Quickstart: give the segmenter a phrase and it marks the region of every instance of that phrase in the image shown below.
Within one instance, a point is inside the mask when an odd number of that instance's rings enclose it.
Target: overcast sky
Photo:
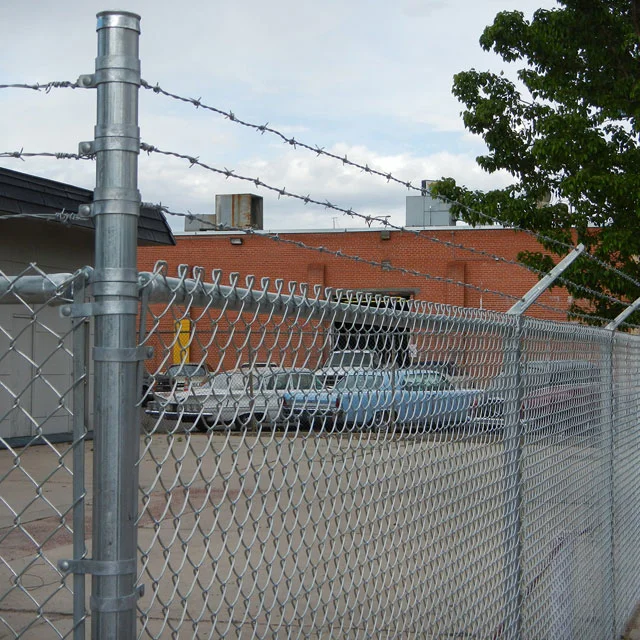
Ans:
[[[472,188],[489,188],[508,184],[508,175],[486,175],[477,168],[474,158],[484,151],[482,140],[465,132],[460,115],[462,107],[451,94],[453,74],[467,69],[506,69],[499,58],[481,50],[477,39],[499,11],[519,9],[529,18],[537,7],[554,8],[553,0],[277,0],[188,1],[180,4],[163,0],[131,0],[119,8],[138,13],[142,19],[140,50],[143,78],[171,92],[193,98],[257,124],[267,123],[284,134],[419,185],[420,180],[450,176]],[[199,157],[206,164],[260,179],[268,184],[369,215],[391,215],[392,224],[404,224],[405,196],[416,194],[329,159],[289,146],[270,134],[261,135],[207,111],[141,89],[140,120],[142,140],[163,149]],[[93,73],[96,50],[95,13],[113,7],[93,0],[27,0],[0,3],[0,84],[76,80],[80,74]],[[264,225],[269,229],[356,227],[365,224],[335,212],[275,196],[232,179],[228,180],[178,159],[143,154],[140,158],[139,186],[144,201],[161,202],[177,212],[213,213],[216,194],[253,192],[264,196]],[[0,151],[77,152],[77,143],[93,137],[96,91],[59,89],[47,93],[5,88],[0,91]],[[26,161],[0,159],[2,166],[90,188],[94,187],[94,162],[37,158]],[[183,219],[172,219],[172,228],[182,230]]]

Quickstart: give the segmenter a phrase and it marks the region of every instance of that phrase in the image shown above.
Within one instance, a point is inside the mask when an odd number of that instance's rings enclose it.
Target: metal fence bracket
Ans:
[[[136,558],[120,561],[101,561],[88,558],[78,560],[68,559],[59,560],[58,567],[63,573],[100,575],[105,576],[112,576],[136,574],[137,568],[137,562]]]

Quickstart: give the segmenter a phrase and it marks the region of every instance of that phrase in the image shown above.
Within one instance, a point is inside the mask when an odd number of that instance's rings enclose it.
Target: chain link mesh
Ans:
[[[82,624],[85,604],[76,602],[76,614],[74,619],[73,577],[59,570],[57,560],[74,557],[74,521],[83,505],[83,498],[77,494],[83,480],[84,469],[74,478],[74,469],[84,455],[84,407],[79,407],[78,392],[84,395],[85,375],[79,376],[73,352],[78,345],[76,332],[84,331],[84,323],[61,317],[58,306],[64,302],[72,302],[72,287],[82,285],[84,275],[80,272],[72,276],[49,276],[33,264],[16,277],[0,273],[0,637],[67,637]],[[84,545],[84,527],[83,523],[75,538],[75,554],[81,553]],[[84,348],[78,354],[84,366]],[[82,437],[74,439],[81,429]]]
[[[233,273],[226,284],[218,271],[208,283],[201,270],[170,279],[163,264],[152,274],[143,274],[140,344],[154,347],[155,356],[140,367],[141,442],[138,531],[140,583],[147,587],[138,602],[140,637],[443,637],[618,638],[639,599],[637,436],[639,351],[636,337],[570,324],[561,324],[357,292],[326,290],[249,278],[242,287]],[[85,539],[91,532],[91,513],[84,513],[84,457],[87,422],[86,324],[59,314],[59,304],[81,301],[83,276],[48,276],[33,265],[15,278],[0,274],[0,444],[0,624],[2,637],[82,637],[85,627],[84,575],[59,570],[60,560],[86,558]]]
[[[227,286],[217,271],[208,285],[200,272],[169,279],[162,265],[147,280],[141,343],[154,346],[156,356],[147,366],[140,468],[140,581],[148,588],[139,602],[142,637],[448,637],[599,638],[619,635],[638,600],[635,514],[637,487],[636,397],[632,382],[639,351],[633,337],[619,336],[612,353],[610,333],[597,329],[552,323],[360,293],[288,287],[279,282],[249,280],[242,288],[233,274]]]

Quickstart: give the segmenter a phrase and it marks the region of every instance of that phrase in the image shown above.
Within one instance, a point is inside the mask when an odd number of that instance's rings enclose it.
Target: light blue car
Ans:
[[[308,390],[283,394],[283,413],[289,420],[299,421],[301,426],[322,425],[328,430],[343,427],[384,427],[390,424],[399,424],[419,428],[438,425],[443,427],[466,422],[481,394],[480,390],[455,388],[443,373],[431,370],[399,369],[387,371],[366,371],[349,372],[330,389]]]

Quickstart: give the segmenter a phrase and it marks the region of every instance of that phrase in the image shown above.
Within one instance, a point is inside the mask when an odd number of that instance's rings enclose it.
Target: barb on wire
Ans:
[[[38,91],[44,91],[48,93],[55,88],[69,88],[73,89],[80,88],[86,88],[76,82],[66,81],[51,81],[51,82],[40,84],[42,83],[28,84],[24,83],[4,84],[0,84],[0,89],[7,89],[16,88],[33,90]]]
[[[401,274],[466,288],[484,294],[494,295],[508,300],[512,302],[518,301],[522,297],[440,276],[376,261],[349,254],[339,250],[333,250],[323,246],[311,246],[301,241],[288,239],[283,237],[277,233],[261,231],[249,228],[237,227],[213,222],[190,212],[185,213],[172,211],[168,207],[160,205],[145,205],[161,211],[166,215],[185,218],[191,221],[197,220],[212,230],[238,232],[248,235],[253,235],[305,250],[312,251],[335,257]],[[565,315],[570,318],[581,319],[590,321],[597,320],[605,324],[609,323],[610,319],[602,317],[583,314],[566,309],[560,309],[537,301],[533,304],[542,309]],[[635,327],[637,326],[628,324],[626,326]]]
[[[370,228],[372,222],[379,222],[385,227],[403,232],[449,248],[453,248],[479,255],[502,263],[520,267],[539,276],[545,276],[546,272],[518,261],[508,259],[477,248],[470,247],[461,243],[456,243],[431,236],[425,231],[407,228],[390,223],[386,216],[373,216],[359,213],[350,208],[346,209],[333,204],[327,200],[322,201],[290,192],[284,188],[274,187],[257,178],[242,176],[227,168],[219,169],[206,164],[195,157],[170,151],[164,151],[142,142],[141,146],[142,150],[187,160],[191,166],[198,166],[226,177],[253,183],[255,186],[264,188],[278,194],[278,197],[285,196],[302,201],[305,204],[310,203],[340,212],[353,218],[363,219]],[[629,304],[607,294],[599,292],[564,278],[558,278],[561,282],[587,294],[625,306]]]
[[[366,173],[384,178],[388,183],[392,182],[414,191],[423,192],[422,186],[416,186],[410,181],[395,177],[391,173],[378,170],[371,167],[367,164],[363,164],[349,160],[346,154],[342,156],[332,153],[317,145],[308,144],[289,136],[274,128],[269,126],[268,123],[260,125],[239,119],[232,111],[226,111],[203,103],[201,99],[187,98],[165,90],[157,84],[153,85],[143,80],[141,83],[143,87],[156,93],[182,102],[191,104],[195,107],[213,112],[237,124],[254,130],[262,135],[267,132],[279,138],[285,143],[297,149],[304,149],[311,152],[317,157],[324,156],[335,160],[344,165],[352,166]],[[464,204],[438,194],[436,198],[448,204],[454,204],[462,208],[469,213],[480,217],[491,223],[510,229],[521,232],[565,250],[569,252],[577,247],[546,235],[500,219],[485,212],[478,211]],[[640,282],[629,275],[589,253],[583,253],[584,257],[597,263],[600,267],[611,271],[623,279],[640,288]]]

